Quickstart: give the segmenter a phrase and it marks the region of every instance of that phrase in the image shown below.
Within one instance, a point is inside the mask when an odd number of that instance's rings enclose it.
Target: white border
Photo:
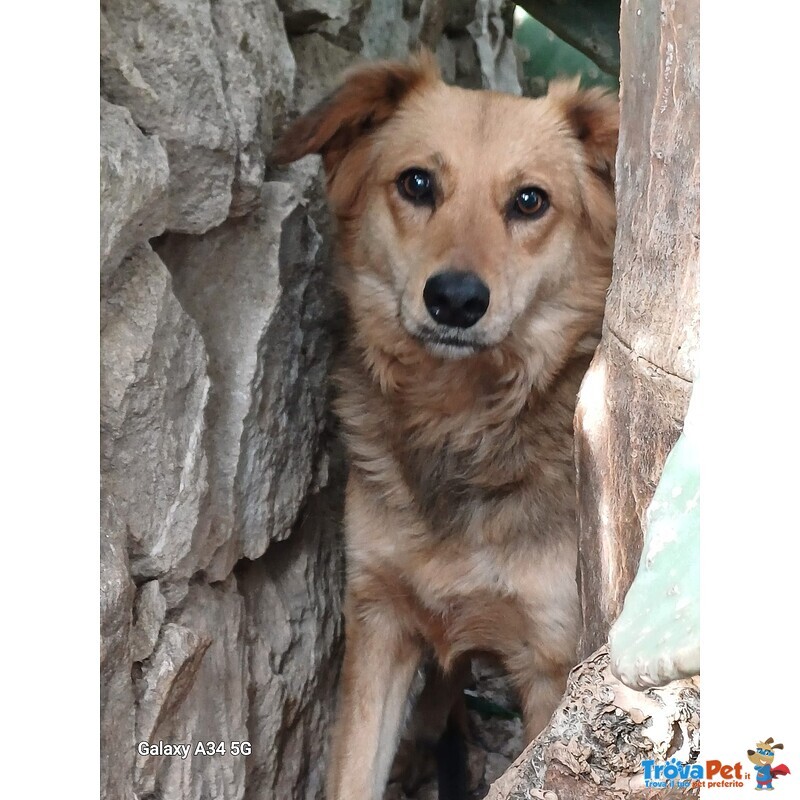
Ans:
[[[98,780],[98,444],[97,179],[98,125],[97,8],[87,4],[49,4],[44,7],[9,4],[3,11],[4,46],[0,50],[3,85],[3,267],[0,297],[3,373],[0,407],[4,477],[2,602],[4,653],[0,683],[5,691],[2,739],[6,790],[57,796],[71,790],[90,797]],[[800,587],[794,539],[798,534],[799,465],[797,328],[800,318],[800,268],[796,240],[800,225],[800,168],[797,156],[798,69],[796,59],[800,12],[790,4],[759,7],[707,2],[702,7],[702,365],[705,394],[703,480],[703,585],[702,758],[741,759],[755,737],[776,736],[787,745],[782,757],[795,773],[779,782],[773,797],[794,797],[800,790],[800,740],[794,655]],[[735,796],[741,792],[728,790],[702,796]]]
[[[795,679],[800,581],[794,540],[800,531],[800,414],[797,346],[800,317],[800,259],[796,242],[800,226],[800,168],[797,157],[797,33],[800,28],[800,10],[792,4],[752,6],[705,2],[702,7],[701,185],[701,372],[704,383],[702,489],[702,759],[713,758],[750,767],[745,750],[754,748],[756,738],[774,737],[786,745],[774,763],[785,761],[795,774],[777,780],[772,798],[800,797],[800,718]],[[740,790],[705,790],[702,797],[754,796],[753,780]]]
[[[0,340],[3,346],[0,409],[4,549],[1,570],[3,723],[0,742],[5,768],[3,792],[7,797],[99,796],[98,424],[99,325],[98,302],[98,173],[99,127],[98,7],[90,3],[6,4],[2,13],[3,46],[0,50],[2,89],[2,271],[0,278]]]

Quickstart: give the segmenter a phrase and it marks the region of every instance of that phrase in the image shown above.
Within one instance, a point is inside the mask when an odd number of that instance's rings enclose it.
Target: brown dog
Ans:
[[[352,336],[339,375],[338,404],[351,464],[346,503],[347,584],[345,661],[329,778],[329,800],[376,800],[382,795],[403,720],[412,679],[426,654],[433,653],[446,672],[470,652],[487,651],[500,655],[520,693],[529,738],[542,730],[563,692],[567,672],[575,662],[579,615],[576,581],[576,506],[573,458],[573,416],[579,385],[598,340],[611,267],[615,222],[613,172],[618,126],[617,101],[596,90],[580,91],[575,83],[555,83],[546,98],[535,100],[447,86],[441,80],[432,57],[422,54],[405,63],[379,63],[353,70],[338,90],[292,125],[277,147],[276,161],[283,164],[311,153],[322,153],[330,205],[337,219],[341,285],[353,320]]]

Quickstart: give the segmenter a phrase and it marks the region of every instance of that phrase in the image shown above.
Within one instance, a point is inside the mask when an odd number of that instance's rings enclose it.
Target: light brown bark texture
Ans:
[[[621,125],[616,177],[618,222],[613,278],[609,293],[602,341],[584,384],[576,415],[576,458],[578,473],[580,540],[579,573],[584,624],[580,655],[584,658],[605,642],[638,566],[643,537],[642,522],[668,453],[680,433],[688,404],[695,368],[699,323],[698,291],[699,251],[699,3],[695,0],[623,3],[621,17]]]
[[[603,647],[576,667],[571,673],[566,692],[549,725],[528,747],[501,778],[492,785],[485,800],[643,800],[697,797],[696,788],[676,786],[662,789],[646,787],[641,762],[645,758],[661,763],[674,756],[683,763],[697,757],[699,750],[699,694],[697,680],[674,681],[664,687],[638,692],[623,685],[611,674],[607,648]]]

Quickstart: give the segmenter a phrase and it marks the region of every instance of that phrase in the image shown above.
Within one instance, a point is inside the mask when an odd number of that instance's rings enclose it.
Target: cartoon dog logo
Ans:
[[[789,768],[783,764],[772,767],[776,750],[785,748],[782,743],[773,743],[775,739],[771,737],[762,742],[757,742],[757,750],[747,750],[748,759],[754,764],[757,778],[756,790],[773,790],[772,782],[774,778],[790,774]]]

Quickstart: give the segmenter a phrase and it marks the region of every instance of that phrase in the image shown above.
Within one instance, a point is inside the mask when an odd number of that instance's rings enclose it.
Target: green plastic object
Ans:
[[[620,0],[518,0],[519,6],[570,45],[586,55],[606,72],[613,75],[618,75],[620,70]]]
[[[464,690],[463,693],[466,707],[471,710],[478,712],[482,718],[499,718],[509,720],[518,719],[522,720],[522,716],[520,712],[506,707],[485,698],[470,690]]]
[[[694,421],[698,386],[696,381],[683,431],[666,460],[660,481],[646,515],[644,546],[637,574],[626,596],[622,612],[610,631],[609,642],[612,673],[628,686],[640,690],[700,674],[700,481],[698,436]]]
[[[618,92],[619,85],[616,77],[603,72],[591,59],[561,39],[549,29],[528,14],[519,5],[515,11],[514,38],[522,66],[523,93],[527,96],[540,96],[546,93],[548,83],[552,78],[580,76],[582,87],[603,86]]]

